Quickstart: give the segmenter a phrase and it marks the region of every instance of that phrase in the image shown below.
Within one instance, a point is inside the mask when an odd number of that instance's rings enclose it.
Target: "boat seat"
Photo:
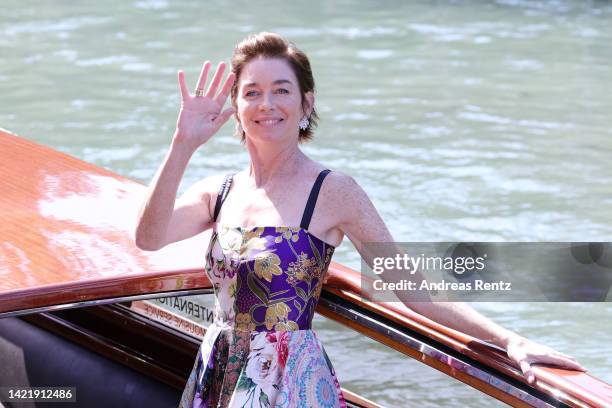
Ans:
[[[77,403],[51,403],[37,404],[46,408],[71,406],[92,408],[103,407],[131,408],[176,407],[181,395],[181,391],[81,347],[67,340],[17,318],[0,319],[0,386],[22,386],[76,387]],[[36,407],[33,403],[19,403],[18,407]],[[10,403],[4,402],[7,408],[11,407]]]

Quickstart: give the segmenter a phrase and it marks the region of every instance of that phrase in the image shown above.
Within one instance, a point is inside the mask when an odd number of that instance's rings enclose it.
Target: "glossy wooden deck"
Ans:
[[[0,252],[0,312],[33,308],[49,305],[154,292],[161,292],[210,286],[206,276],[202,273],[206,236],[202,235],[155,252],[142,251],[135,246],[131,231],[145,190],[145,186],[73,157],[13,135],[0,131]]]

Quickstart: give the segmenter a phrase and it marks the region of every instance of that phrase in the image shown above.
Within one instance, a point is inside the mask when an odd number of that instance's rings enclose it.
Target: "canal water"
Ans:
[[[608,1],[330,1],[314,0],[300,6],[284,2],[210,1],[61,1],[32,3],[5,0],[0,18],[0,127],[147,184],[165,155],[173,133],[179,101],[175,72],[182,68],[193,85],[204,59],[229,61],[233,45],[247,34],[264,30],[281,33],[309,53],[317,82],[317,107],[322,120],[314,141],[303,147],[308,154],[330,167],[352,175],[367,191],[397,241],[612,241],[612,68],[612,4]],[[343,386],[389,407],[415,406],[440,407],[497,405],[467,386],[318,316],[314,324],[335,366]],[[576,357],[597,376],[612,383],[612,306],[608,303],[478,303],[473,307],[510,329]],[[249,162],[229,123],[193,157],[179,191],[205,176],[239,170]],[[359,256],[348,240],[336,251],[335,260],[359,269]]]

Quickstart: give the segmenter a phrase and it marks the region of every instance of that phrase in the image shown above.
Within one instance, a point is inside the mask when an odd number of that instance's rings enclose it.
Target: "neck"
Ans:
[[[307,158],[296,143],[287,144],[278,146],[271,143],[262,143],[255,144],[247,138],[246,144],[250,157],[250,164],[248,174],[249,178],[257,189],[269,183],[271,179],[279,177],[288,176],[294,173]]]

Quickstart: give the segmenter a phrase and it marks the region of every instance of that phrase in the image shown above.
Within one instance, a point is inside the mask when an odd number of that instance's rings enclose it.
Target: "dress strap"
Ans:
[[[332,170],[326,169],[320,172],[311,190],[303,215],[300,225],[301,228],[307,230],[309,226],[314,210],[321,186],[324,179]]]
[[[228,195],[233,179],[233,174],[227,174],[217,196],[217,199],[215,205],[214,211],[213,222],[216,222],[223,203]]]

